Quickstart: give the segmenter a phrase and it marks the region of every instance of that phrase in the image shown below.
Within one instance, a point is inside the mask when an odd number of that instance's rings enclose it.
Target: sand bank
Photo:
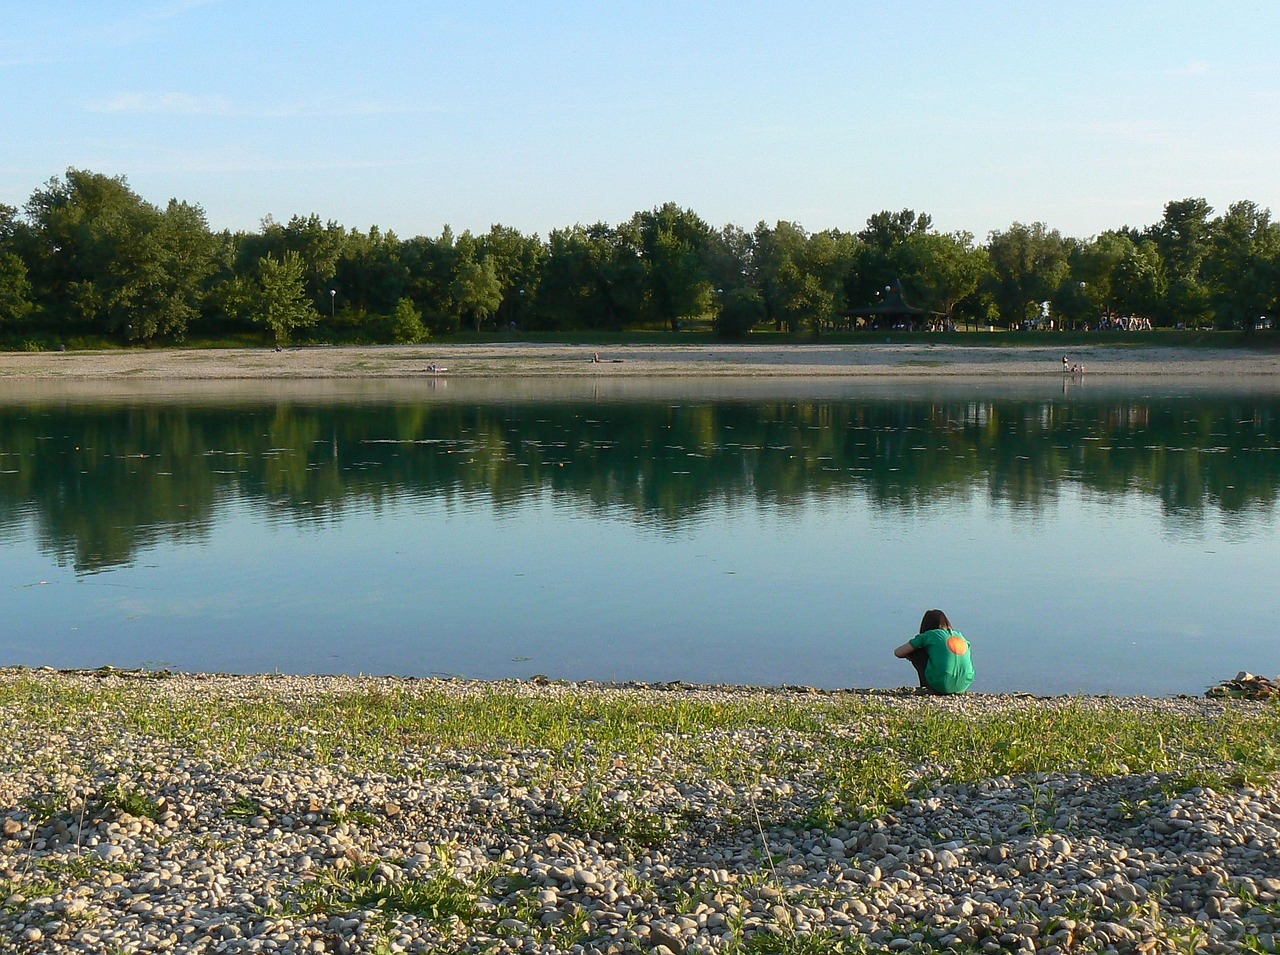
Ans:
[[[631,345],[604,347],[516,342],[482,345],[436,345],[341,347],[321,346],[283,349],[188,349],[73,352],[0,353],[0,379],[183,380],[361,379],[428,378],[438,374],[452,378],[628,378],[729,377],[820,378],[1063,377],[1062,358],[1084,366],[1086,378],[1176,377],[1212,380],[1247,377],[1262,380],[1280,378],[1280,353],[1239,349],[1202,349],[1102,344],[1064,349],[1059,345],[1003,347],[943,344]]]

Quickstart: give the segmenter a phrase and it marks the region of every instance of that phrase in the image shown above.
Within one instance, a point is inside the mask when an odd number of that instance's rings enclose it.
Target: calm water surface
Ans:
[[[0,579],[5,607],[0,664],[162,666],[186,670],[431,674],[857,686],[904,686],[914,674],[891,656],[929,606],[941,606],[973,642],[979,691],[1195,693],[1241,669],[1280,673],[1280,615],[1274,595],[1280,556],[1276,499],[1280,484],[1280,399],[1271,389],[1069,386],[1055,380],[1016,386],[785,382],[325,384],[143,387],[101,394],[86,386],[8,386],[0,392]]]

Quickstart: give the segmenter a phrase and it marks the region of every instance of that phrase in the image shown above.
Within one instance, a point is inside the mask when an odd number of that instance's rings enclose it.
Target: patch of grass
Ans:
[[[47,824],[60,815],[69,815],[70,798],[67,793],[44,793],[34,796],[23,797],[19,802],[19,807],[28,813],[34,825],[38,827]]]
[[[136,871],[138,867],[137,863],[132,861],[123,861],[105,860],[92,853],[83,853],[72,858],[64,860],[56,859],[42,859],[38,864],[41,871],[77,881],[91,878],[107,872],[125,874]]]
[[[23,879],[10,879],[0,880],[0,911],[11,912],[21,912],[27,908],[27,900],[56,894],[62,891],[64,887],[61,883],[43,876],[36,876]]]
[[[633,801],[619,802],[607,799],[601,786],[589,784],[564,801],[561,821],[578,832],[625,847],[632,852],[637,852],[663,844],[678,830],[672,819],[637,806]]]
[[[123,782],[119,782],[102,794],[104,802],[121,812],[137,817],[143,817],[156,820],[163,811],[159,803],[138,789]]]
[[[252,818],[265,815],[263,807],[260,802],[246,795],[241,795],[223,809],[224,816],[231,818]]]
[[[860,937],[845,937],[835,930],[822,930],[806,934],[787,932],[779,933],[754,933],[745,937],[736,937],[724,950],[727,955],[861,955],[882,950]]]
[[[447,925],[455,919],[472,920],[480,915],[478,887],[447,873],[434,872],[427,876],[386,879],[380,876],[376,866],[356,867],[344,875],[328,874],[300,886],[287,906],[305,914],[333,915],[360,910],[374,910],[388,914],[402,913],[415,915],[437,925]]]
[[[332,823],[337,824],[353,824],[371,828],[379,826],[384,820],[380,817],[368,811],[356,808],[356,809],[335,810],[331,815]]]

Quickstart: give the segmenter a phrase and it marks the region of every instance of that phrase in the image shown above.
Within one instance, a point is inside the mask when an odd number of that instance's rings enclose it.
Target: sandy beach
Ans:
[[[1084,366],[1086,378],[1174,377],[1207,381],[1247,378],[1258,384],[1280,377],[1280,352],[1242,349],[1199,349],[1100,343],[1066,348],[1058,344],[1013,347],[941,344],[645,345],[591,346],[515,342],[484,345],[437,345],[342,347],[322,346],[274,349],[181,349],[77,352],[0,353],[0,380],[188,380],[387,379],[444,376],[452,378],[661,378],[684,377],[831,378],[1063,377],[1062,358]]]

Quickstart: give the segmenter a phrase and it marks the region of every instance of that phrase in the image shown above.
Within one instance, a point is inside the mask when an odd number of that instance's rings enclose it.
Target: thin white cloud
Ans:
[[[222,97],[200,96],[177,92],[154,93],[150,92],[128,92],[119,94],[109,99],[89,103],[86,108],[92,112],[115,113],[193,115],[231,115],[235,112],[229,100]]]
[[[89,102],[85,108],[92,112],[122,114],[232,117],[237,118],[299,118],[390,115],[424,112],[424,108],[395,102],[371,100],[340,100],[275,104],[271,105],[238,104],[222,96],[202,96],[174,91],[164,92],[124,92],[107,99]]]
[[[44,55],[36,55],[8,57],[0,57],[0,68],[9,68],[36,65],[45,65],[58,61],[55,57]]]
[[[172,2],[156,4],[140,11],[136,15],[103,24],[98,28],[96,37],[92,37],[96,42],[109,44],[113,46],[125,46],[150,39],[155,36],[158,27],[182,16],[191,10],[222,2],[222,0],[172,0]]]
[[[87,50],[128,47],[152,39],[163,26],[195,9],[223,2],[223,0],[174,0],[152,5],[131,16],[94,23],[80,16],[73,27],[60,22],[50,22],[44,30],[36,30],[26,35],[8,36],[0,50],[0,68],[8,68],[73,62]]]
[[[238,157],[232,156],[191,156],[174,158],[152,162],[145,160],[129,164],[130,175],[184,174],[221,175],[348,171],[392,168],[412,165],[409,160],[276,160],[251,156]]]

